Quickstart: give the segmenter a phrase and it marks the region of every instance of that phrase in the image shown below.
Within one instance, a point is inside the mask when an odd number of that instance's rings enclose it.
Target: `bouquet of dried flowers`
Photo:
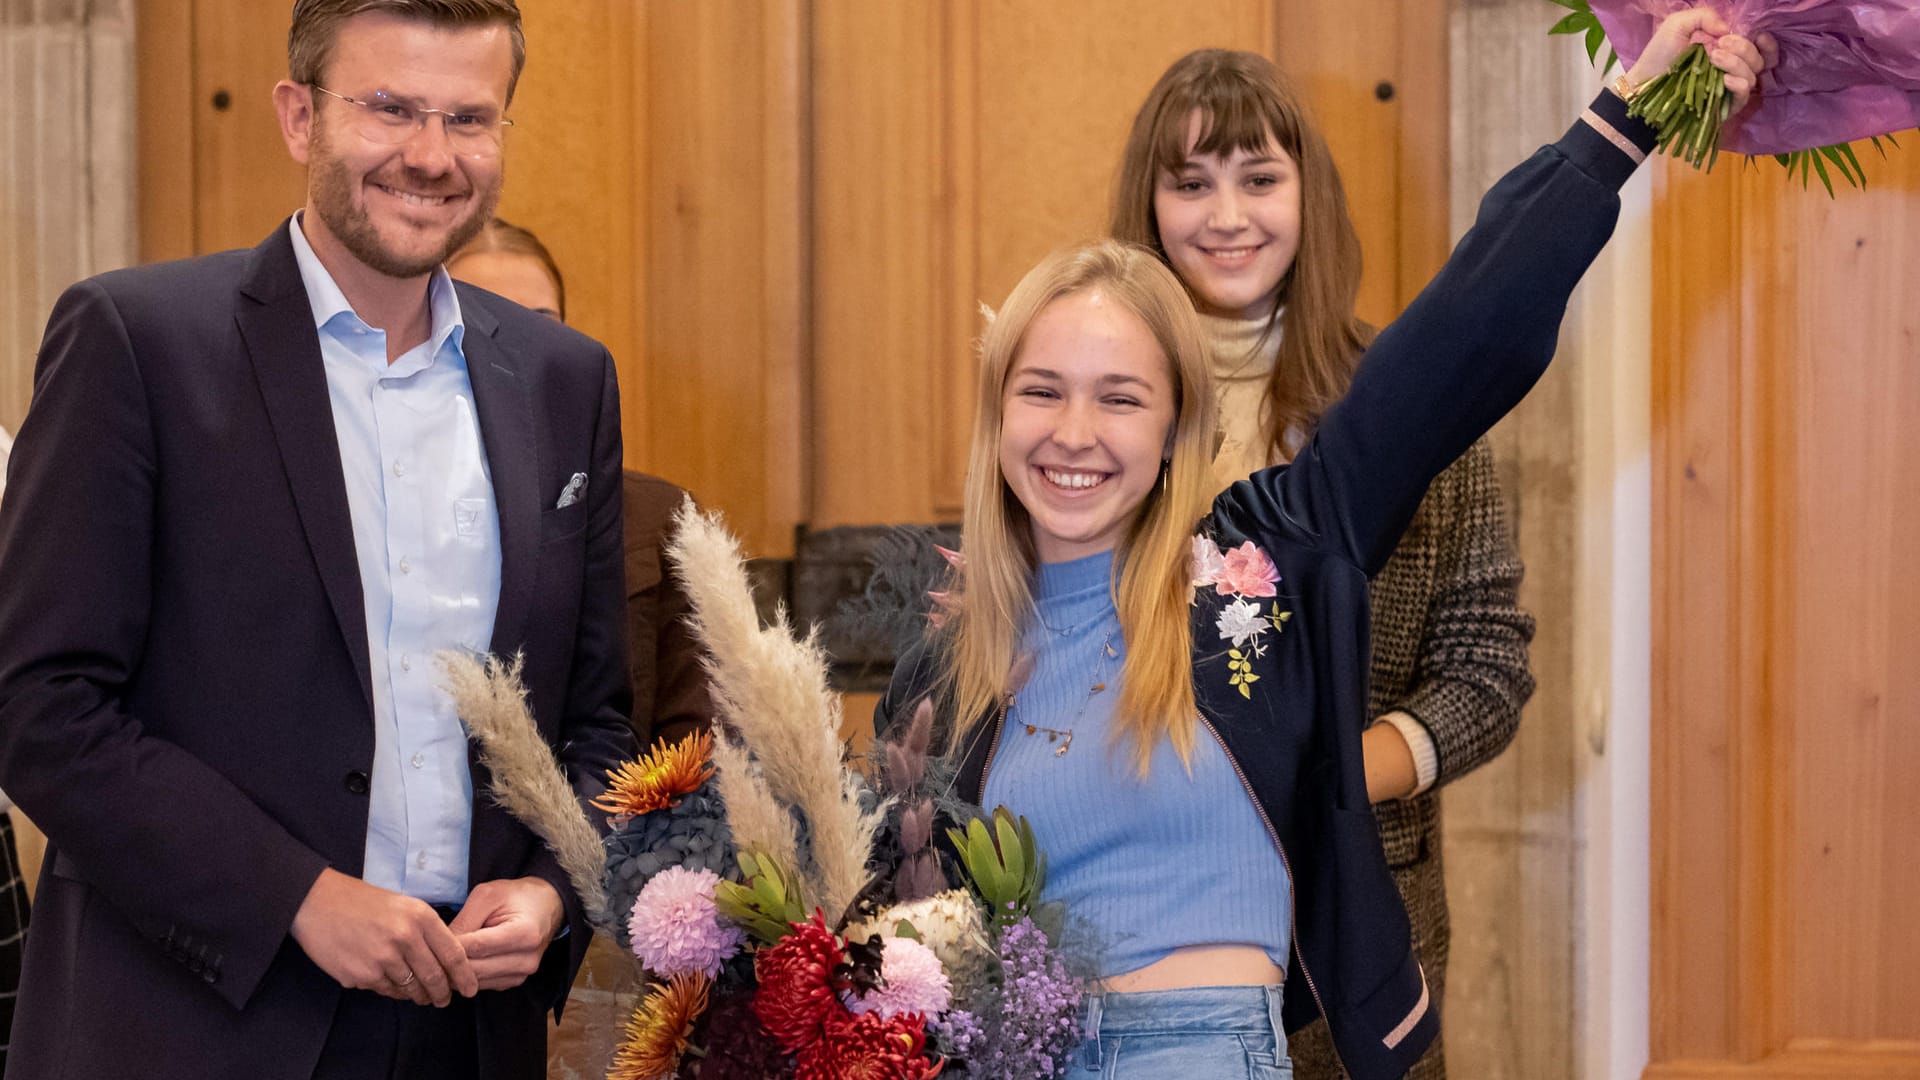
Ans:
[[[491,773],[494,797],[556,851],[599,929],[614,936],[648,975],[651,985],[629,1019],[608,1075],[613,1080],[766,1078],[920,1080],[938,1075],[1028,1080],[1059,1075],[1076,1041],[1080,990],[1058,946],[1061,916],[1038,903],[1046,865],[1026,822],[1000,807],[991,816],[948,797],[953,767],[931,751],[932,709],[923,704],[897,738],[875,746],[871,784],[843,753],[839,698],[827,687],[827,659],[812,638],[797,639],[782,614],[771,627],[760,626],[737,544],[714,517],[687,504],[667,552],[691,599],[693,628],[704,644],[721,729],[653,750],[609,774],[609,789],[592,804],[609,826],[603,838],[577,803],[527,715],[515,665],[445,655],[449,689]],[[938,846],[933,833],[938,820],[958,823]]]

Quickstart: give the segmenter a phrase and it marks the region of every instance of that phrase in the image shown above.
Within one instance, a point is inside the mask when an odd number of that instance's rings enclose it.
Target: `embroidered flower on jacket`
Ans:
[[[1293,612],[1282,609],[1276,599],[1265,613],[1255,598],[1276,597],[1280,574],[1269,556],[1249,540],[1224,553],[1205,533],[1192,538],[1192,572],[1195,603],[1209,586],[1219,596],[1233,597],[1218,612],[1215,624],[1220,640],[1228,643],[1229,685],[1244,698],[1251,698],[1251,686],[1262,678],[1254,670],[1252,662],[1266,654],[1261,638],[1269,630],[1282,633]]]
[[[1281,578],[1270,557],[1249,541],[1223,554],[1223,568],[1215,587],[1221,596],[1231,594],[1243,597],[1269,597],[1277,595],[1276,584]]]
[[[1212,539],[1204,534],[1197,534],[1192,539],[1192,585],[1196,590],[1214,586],[1220,581],[1225,569],[1224,558],[1217,545]]]
[[[1259,605],[1249,600],[1235,599],[1223,608],[1215,624],[1222,640],[1230,640],[1235,647],[1243,647],[1250,639],[1258,649],[1259,636],[1268,630],[1268,623],[1261,613]]]

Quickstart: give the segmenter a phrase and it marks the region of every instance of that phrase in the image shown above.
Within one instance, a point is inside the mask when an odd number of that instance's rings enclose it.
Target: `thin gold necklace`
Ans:
[[[1052,754],[1057,757],[1065,755],[1071,748],[1075,729],[1092,700],[1107,689],[1106,667],[1107,662],[1118,655],[1112,644],[1113,631],[1109,630],[1096,657],[1093,680],[1074,715],[1072,724],[1064,729],[1016,720],[1028,736],[1046,734],[1049,744],[1058,744]],[[1017,707],[1017,692],[1009,697],[1008,707],[1010,715]]]

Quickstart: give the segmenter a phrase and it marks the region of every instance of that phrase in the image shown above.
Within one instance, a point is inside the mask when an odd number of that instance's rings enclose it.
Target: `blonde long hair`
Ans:
[[[978,407],[971,444],[963,518],[964,584],[944,632],[950,638],[942,678],[953,703],[957,728],[962,735],[1005,702],[1020,636],[1034,617],[1032,582],[1038,568],[1030,517],[1001,474],[1000,454],[1005,388],[1030,324],[1049,304],[1068,295],[1097,290],[1142,320],[1166,357],[1176,396],[1172,448],[1164,483],[1149,492],[1115,554],[1115,602],[1127,650],[1116,708],[1117,737],[1129,740],[1139,772],[1145,775],[1159,739],[1169,736],[1183,763],[1190,761],[1197,708],[1192,682],[1191,595],[1191,533],[1210,504],[1214,400],[1202,327],[1178,278],[1150,252],[1138,246],[1103,240],[1057,251],[1024,275],[984,334]]]
[[[1254,53],[1205,48],[1187,54],[1169,67],[1140,106],[1124,149],[1108,228],[1116,239],[1145,246],[1171,267],[1160,236],[1153,198],[1161,176],[1182,169],[1190,154],[1225,155],[1234,151],[1261,152],[1272,139],[1292,158],[1298,170],[1301,204],[1300,242],[1293,263],[1282,279],[1265,334],[1281,333],[1279,352],[1268,383],[1269,458],[1286,457],[1285,433],[1310,431],[1328,407],[1345,395],[1373,330],[1354,315],[1361,281],[1361,251],[1337,168],[1303,101],[1270,60]],[[1190,117],[1197,110],[1203,118],[1199,141],[1188,147]]]

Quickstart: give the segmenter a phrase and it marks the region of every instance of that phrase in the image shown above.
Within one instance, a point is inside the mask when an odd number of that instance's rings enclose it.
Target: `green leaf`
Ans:
[[[1848,144],[1843,143],[1820,148],[1820,152],[1828,157],[1835,165],[1850,185],[1861,189],[1865,189],[1865,177],[1858,160]]]
[[[1587,32],[1590,17],[1582,13],[1576,12],[1562,18],[1547,32],[1551,35],[1560,35],[1582,33]]]
[[[1832,183],[1825,162],[1818,153],[1809,155],[1811,162],[1830,198],[1834,195]]]
[[[1015,891],[1023,889],[1026,878],[1026,860],[1018,828],[1011,817],[995,810],[995,829],[999,847],[998,856],[1006,878],[1012,883]]]
[[[1609,58],[1602,71],[1603,79],[1619,62],[1618,52],[1609,47]]]
[[[1585,44],[1590,63],[1597,63],[1598,50],[1606,41],[1604,30],[1596,20],[1586,33]]]
[[[923,941],[922,936],[910,921],[900,919],[895,926],[895,937],[904,938],[916,941]]]

